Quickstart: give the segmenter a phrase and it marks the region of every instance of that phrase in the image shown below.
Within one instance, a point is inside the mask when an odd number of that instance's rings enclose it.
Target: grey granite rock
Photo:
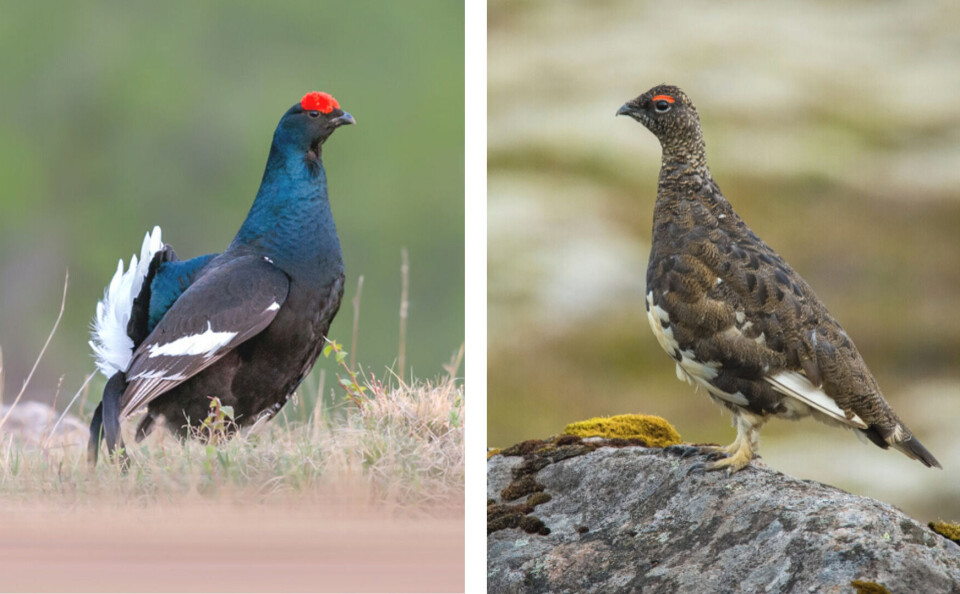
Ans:
[[[853,592],[852,580],[879,583],[893,592],[960,592],[960,547],[889,505],[814,482],[798,480],[768,469],[759,461],[733,476],[702,472],[704,457],[685,445],[661,449],[632,447],[602,447],[577,456],[552,461],[534,452],[521,456],[494,455],[488,465],[488,577],[489,593],[633,592]],[[524,497],[506,501],[503,492],[511,483],[532,478],[543,487],[549,501],[526,506]],[[549,534],[531,533],[497,520],[505,509],[541,519]]]
[[[24,401],[17,404],[11,411],[9,406],[0,404],[0,421],[6,417],[6,421],[0,429],[0,439],[7,439],[10,435],[22,446],[30,448],[39,447],[63,451],[75,448],[84,449],[89,438],[89,431],[85,423],[75,416],[67,413],[59,423],[60,413],[48,404],[32,401]]]

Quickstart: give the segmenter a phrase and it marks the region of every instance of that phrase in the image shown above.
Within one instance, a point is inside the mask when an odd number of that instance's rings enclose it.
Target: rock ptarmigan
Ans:
[[[894,448],[929,467],[941,465],[891,409],[852,340],[803,279],[738,216],[715,183],[706,164],[705,147],[697,111],[685,93],[675,86],[659,85],[623,105],[617,113],[639,121],[659,139],[663,151],[654,213],[652,244],[647,273],[646,309],[651,327],[660,345],[675,361],[678,378],[705,389],[712,399],[731,411],[738,436],[731,445],[715,450],[727,455],[706,467],[736,472],[749,464],[757,448],[758,429],[771,417],[794,419],[811,416],[826,423],[853,429],[881,448]]]

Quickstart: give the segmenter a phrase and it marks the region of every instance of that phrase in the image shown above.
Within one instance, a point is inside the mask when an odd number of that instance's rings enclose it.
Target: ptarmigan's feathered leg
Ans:
[[[727,469],[730,473],[735,472],[747,466],[754,457],[758,446],[759,429],[764,423],[763,417],[746,412],[738,412],[734,414],[734,424],[737,430],[737,436],[733,443],[724,447],[717,447],[716,451],[725,452],[728,456],[707,465],[705,470],[720,470]]]

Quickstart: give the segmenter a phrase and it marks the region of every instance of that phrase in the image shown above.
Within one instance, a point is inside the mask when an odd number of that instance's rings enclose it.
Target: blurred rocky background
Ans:
[[[0,345],[4,348],[8,405],[19,389],[56,318],[66,269],[71,276],[63,322],[23,399],[51,402],[58,391],[61,408],[95,366],[86,343],[89,322],[120,257],[126,262],[155,223],[163,226],[163,238],[184,258],[224,250],[243,221],[258,188],[275,126],[283,113],[309,90],[330,91],[359,124],[335,135],[324,154],[333,209],[343,247],[348,277],[344,303],[330,334],[349,350],[357,278],[364,275],[357,360],[380,377],[397,359],[401,280],[401,247],[410,251],[410,301],[406,367],[419,377],[436,377],[463,340],[463,5],[442,0],[395,3],[357,1],[96,3],[68,4],[51,1],[4,3],[0,29]],[[86,403],[87,415],[99,398],[103,379],[96,378]],[[317,364],[333,371],[332,360]]]
[[[953,3],[708,2],[556,1],[490,0],[488,50],[489,441],[494,447],[558,433],[567,422],[598,415],[637,412],[665,415],[688,441],[730,443],[735,434],[721,408],[676,379],[672,364],[647,327],[642,297],[661,148],[639,123],[613,115],[621,104],[658,83],[676,84],[689,93],[701,114],[712,173],[727,197],[755,231],[809,281],[858,345],[895,409],[944,464],[944,471],[930,470],[902,455],[859,442],[852,434],[807,420],[797,423],[774,420],[763,429],[760,453],[771,467],[895,504],[921,520],[960,518],[960,314],[960,83],[960,5]]]

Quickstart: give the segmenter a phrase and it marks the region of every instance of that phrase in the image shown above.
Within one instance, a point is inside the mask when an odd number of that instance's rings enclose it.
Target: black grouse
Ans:
[[[940,465],[887,404],[874,378],[851,339],[802,278],[746,225],[721,193],[706,164],[705,147],[697,111],[687,96],[677,86],[659,85],[623,105],[616,114],[629,116],[647,127],[661,141],[662,161],[653,221],[652,244],[646,279],[646,306],[649,322],[660,345],[675,360],[678,378],[705,389],[712,399],[732,412],[738,438],[729,446],[713,449],[727,455],[706,467],[734,472],[748,465],[756,451],[759,428],[772,416],[795,419],[810,415],[821,421],[855,430],[883,449],[894,448],[930,467]]]
[[[271,419],[282,407],[317,360],[330,325],[339,308],[344,290],[344,263],[328,197],[326,176],[321,157],[323,144],[338,127],[356,122],[329,93],[310,92],[284,114],[276,129],[258,194],[236,237],[225,251],[180,262],[171,247],[162,243],[159,227],[145,237],[139,260],[134,255],[126,272],[122,260],[97,310],[91,343],[100,370],[109,378],[91,424],[89,458],[95,464],[102,437],[111,451],[122,445],[119,423],[145,406],[147,413],[136,430],[137,442],[150,433],[160,418],[173,432],[185,438],[207,416],[212,397],[233,408],[237,428]]]

